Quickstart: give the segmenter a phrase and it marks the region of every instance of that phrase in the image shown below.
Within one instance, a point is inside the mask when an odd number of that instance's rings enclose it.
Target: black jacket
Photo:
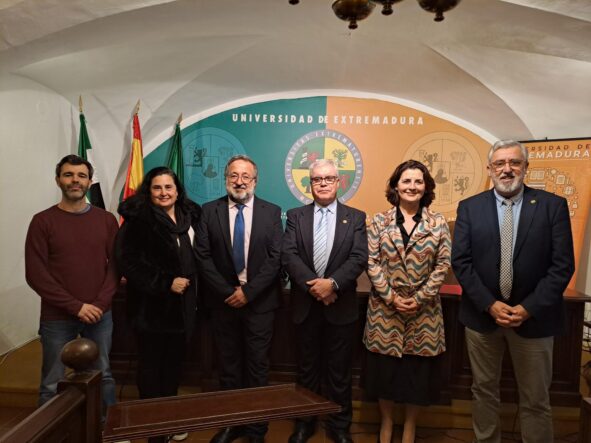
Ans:
[[[185,331],[188,338],[192,331],[195,320],[197,289],[197,268],[192,275],[182,275],[178,251],[178,244],[164,225],[158,222],[149,203],[144,203],[133,197],[120,204],[118,212],[123,216],[125,221],[119,232],[116,242],[116,257],[118,268],[127,281],[127,313],[132,325],[140,331],[165,332],[176,332]],[[173,279],[180,276],[190,278],[192,282],[188,290],[183,295],[173,294],[170,290]],[[191,216],[191,225],[195,233],[201,212],[201,207],[188,199],[183,211]]]
[[[282,230],[281,211],[279,207],[255,196],[254,201],[252,227],[248,257],[248,281],[242,288],[248,302],[244,309],[259,313],[268,312],[277,308],[280,302],[281,281],[279,277],[280,267],[280,254]],[[203,204],[203,214],[197,232],[197,239],[195,244],[204,290],[205,305],[213,309],[231,309],[224,302],[240,283],[234,269],[228,210],[228,196]]]

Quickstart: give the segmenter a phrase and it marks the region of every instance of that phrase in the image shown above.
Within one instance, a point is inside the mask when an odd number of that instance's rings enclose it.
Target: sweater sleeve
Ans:
[[[105,217],[106,233],[106,243],[108,262],[104,281],[96,299],[92,304],[98,307],[104,312],[108,311],[111,307],[112,300],[117,290],[119,279],[114,254],[115,240],[118,230],[118,224],[112,213],[106,213]]]
[[[53,276],[49,270],[49,254],[48,237],[49,235],[47,223],[37,214],[31,221],[27,234],[25,246],[25,272],[26,280],[30,287],[46,302],[58,308],[66,310],[70,314],[76,316],[82,307],[83,303],[67,291]]]

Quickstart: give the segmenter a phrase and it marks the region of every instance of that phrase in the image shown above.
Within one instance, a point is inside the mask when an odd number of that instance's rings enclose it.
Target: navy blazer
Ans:
[[[337,202],[337,207],[334,242],[329,257],[325,274],[326,278],[333,277],[339,288],[336,302],[323,307],[325,316],[329,323],[337,325],[347,324],[356,321],[358,314],[356,291],[358,276],[366,269],[368,260],[368,251],[365,213]],[[282,263],[290,278],[291,288],[292,318],[297,325],[306,319],[312,303],[321,303],[313,298],[308,291],[307,281],[317,278],[313,261],[313,243],[314,203],[305,206],[288,210],[286,229],[283,239],[281,257]]]
[[[261,313],[276,309],[280,304],[281,281],[279,277],[280,269],[280,253],[282,232],[281,211],[279,207],[255,196],[253,204],[253,215],[248,254],[248,281],[242,288],[248,302],[245,308]],[[206,306],[213,308],[223,308],[227,306],[224,302],[240,284],[234,267],[228,208],[228,196],[203,204],[201,217],[196,234],[195,246],[200,274],[204,287],[203,295]]]
[[[574,257],[572,235],[567,201],[563,198],[550,193],[525,186],[513,257],[513,285],[510,299],[506,303],[512,306],[520,304],[527,310],[531,317],[516,328],[516,332],[523,337],[532,338],[554,336],[562,331],[564,320],[564,307],[563,294],[574,272]],[[489,332],[499,327],[486,309],[497,300],[503,301],[499,286],[500,262],[500,234],[496,204],[493,189],[459,202],[453,237],[452,252],[452,265],[456,276],[463,289],[459,315],[460,322],[471,329],[481,332]]]

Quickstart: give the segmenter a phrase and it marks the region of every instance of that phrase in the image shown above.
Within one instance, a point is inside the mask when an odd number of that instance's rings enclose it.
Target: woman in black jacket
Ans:
[[[192,245],[201,210],[199,206],[187,198],[183,187],[172,170],[165,167],[157,167],[147,173],[137,194],[122,202],[117,210],[125,219],[118,236],[116,249],[119,269],[127,281],[127,314],[137,334],[138,354],[138,370],[137,385],[142,399],[177,395],[182,364],[186,344],[194,327],[197,295],[197,267]]]

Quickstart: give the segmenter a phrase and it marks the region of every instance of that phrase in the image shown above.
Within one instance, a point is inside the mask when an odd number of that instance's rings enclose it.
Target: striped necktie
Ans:
[[[512,266],[513,240],[513,213],[512,208],[513,204],[512,200],[507,199],[503,201],[504,211],[503,221],[501,229],[500,241],[501,247],[500,278],[499,282],[501,294],[504,300],[508,300],[511,296],[513,271]]]
[[[326,270],[328,255],[327,247],[328,227],[328,215],[327,217],[328,208],[320,208],[319,210],[321,214],[314,232],[314,245],[313,254],[314,266],[318,277],[323,277]]]

